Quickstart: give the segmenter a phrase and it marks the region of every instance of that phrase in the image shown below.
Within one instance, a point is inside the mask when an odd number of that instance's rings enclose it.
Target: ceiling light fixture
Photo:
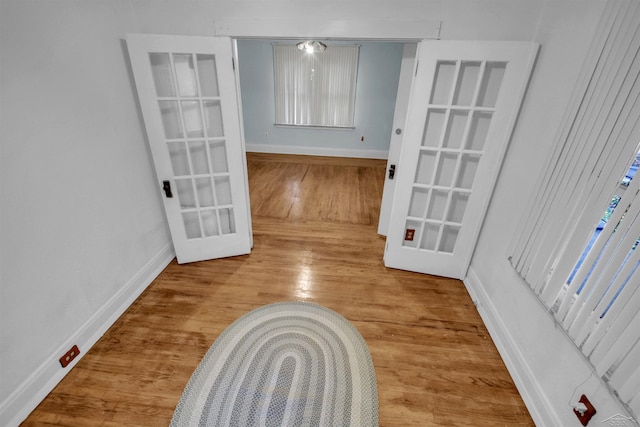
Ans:
[[[309,41],[304,41],[297,43],[296,47],[297,46],[299,50],[309,53],[319,52],[323,52],[327,47],[327,45],[320,41],[308,40]]]

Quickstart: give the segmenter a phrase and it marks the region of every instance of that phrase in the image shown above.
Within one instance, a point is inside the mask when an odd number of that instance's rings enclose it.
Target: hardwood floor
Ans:
[[[530,426],[534,425],[467,292],[460,281],[384,268],[382,261],[385,239],[375,233],[385,171],[385,161],[249,154],[248,161],[254,237],[254,247],[251,255],[182,265],[172,262],[27,419],[23,425],[116,426],[167,426],[189,376],[219,334],[238,317],[261,305],[288,300],[312,301],[339,312],[354,324],[369,345],[378,380],[380,426]]]

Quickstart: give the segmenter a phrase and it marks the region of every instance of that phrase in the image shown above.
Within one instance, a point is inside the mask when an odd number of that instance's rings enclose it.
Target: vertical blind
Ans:
[[[354,45],[346,46],[330,46],[323,52],[308,53],[300,50],[294,45],[273,45],[275,89],[275,124],[336,127],[354,127],[354,116],[359,47]]]
[[[609,383],[623,403],[636,415],[640,414],[640,274],[638,267],[640,252],[635,250],[640,233],[640,176],[636,177],[624,192],[616,209],[573,278],[568,280],[613,195],[620,192],[620,180],[637,151],[640,140],[640,2],[636,0],[610,0],[607,4],[558,135],[554,151],[550,156],[542,178],[510,251],[510,263],[544,304],[605,381]]]

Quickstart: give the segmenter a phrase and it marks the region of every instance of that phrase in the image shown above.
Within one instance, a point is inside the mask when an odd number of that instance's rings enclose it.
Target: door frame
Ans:
[[[388,232],[394,195],[397,180],[391,177],[391,174],[396,174],[403,142],[411,91],[414,75],[417,53],[418,43],[405,43],[404,45],[401,63],[400,77],[398,85],[389,149],[386,168],[384,185],[379,217],[377,233],[386,237]]]
[[[426,20],[407,21],[400,25],[388,25],[381,31],[380,23],[374,23],[355,21],[321,20],[314,19],[306,20],[301,27],[299,22],[285,19],[255,20],[253,19],[215,20],[213,37],[231,37],[234,61],[238,65],[238,39],[274,40],[327,39],[345,41],[368,41],[404,43],[400,80],[407,86],[399,85],[396,100],[403,102],[401,108],[396,104],[393,121],[392,132],[397,128],[403,129],[406,120],[417,53],[417,45],[424,40],[439,40],[442,22]],[[389,223],[392,203],[395,192],[395,181],[389,182],[385,171],[384,191],[382,198],[380,216],[378,226],[378,234],[386,236]],[[387,167],[393,162],[397,163],[402,146],[404,135],[396,135],[392,133],[390,137],[390,146],[387,158]],[[244,123],[242,107],[239,64],[235,69],[240,121]],[[241,125],[242,148],[244,155],[245,176],[247,176],[246,198],[249,202],[249,195],[244,127]],[[253,248],[253,234],[251,217],[249,219],[251,244]],[[283,28],[296,28],[283,33]],[[385,212],[383,220],[383,201]],[[396,117],[399,112],[402,117]],[[397,126],[401,121],[403,126]],[[249,207],[249,217],[251,212]]]
[[[440,40],[442,22],[425,20],[407,21],[400,25],[396,22],[389,22],[390,25],[381,26],[379,22],[324,20],[313,19],[305,22],[302,27],[299,22],[285,19],[256,20],[252,19],[230,19],[214,21],[214,33],[208,37],[229,37],[232,42],[233,60],[238,64],[238,39],[287,40],[312,39],[350,40],[394,42],[417,45],[424,40]],[[243,162],[246,185],[245,190],[246,200],[250,201],[246,152],[243,124],[241,130],[241,145],[244,158]],[[402,149],[404,134],[394,142],[393,133],[390,137],[390,147],[387,159],[388,165],[393,153],[398,154]],[[241,95],[241,86],[238,65],[234,70],[236,81],[240,121],[244,123]],[[385,188],[390,186],[391,194],[386,199],[388,204],[391,204],[395,193],[395,182],[388,186],[388,178],[385,171]],[[378,223],[378,234],[386,234],[389,225],[388,218],[386,223]],[[248,209],[251,245],[253,248],[253,234],[250,204]],[[409,106],[409,96],[399,96],[405,104],[403,109],[405,116]],[[411,73],[415,67],[415,58],[417,53],[413,55]],[[396,109],[393,127],[394,131],[396,127]],[[411,88],[409,81],[409,95]],[[403,62],[407,59],[403,56]]]

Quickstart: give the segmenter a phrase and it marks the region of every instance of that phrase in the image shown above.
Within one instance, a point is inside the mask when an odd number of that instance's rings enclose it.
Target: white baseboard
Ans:
[[[351,149],[347,149],[320,147],[309,147],[297,146],[279,145],[253,144],[247,143],[246,148],[247,153],[248,152],[282,154],[309,155],[339,157],[386,159],[388,158],[388,150]]]
[[[170,243],[164,247],[136,274],[88,320],[38,368],[4,401],[0,405],[0,425],[8,427],[18,426],[36,407],[115,322],[129,307],[171,261],[176,256]],[[80,354],[72,363],[65,368],[61,368],[58,358],[75,344],[79,346]]]
[[[559,426],[564,424],[557,414],[529,366],[518,345],[518,341],[513,337],[497,310],[486,293],[482,284],[471,267],[464,283],[473,301],[513,380],[532,418],[537,426]]]

